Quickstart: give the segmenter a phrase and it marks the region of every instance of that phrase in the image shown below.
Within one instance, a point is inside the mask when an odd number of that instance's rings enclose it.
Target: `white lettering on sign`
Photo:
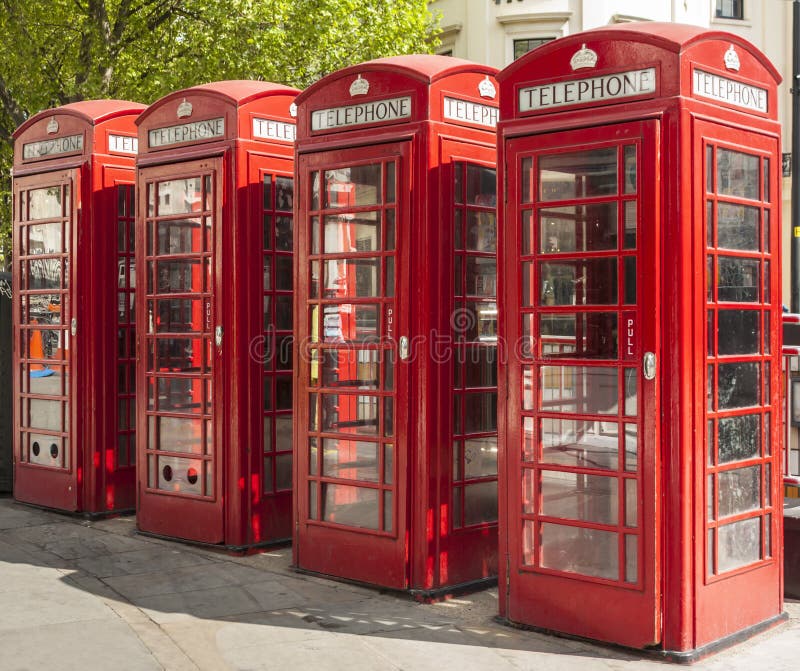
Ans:
[[[702,71],[694,68],[693,75],[693,93],[698,96],[727,103],[750,110],[767,113],[768,109],[768,90]]]
[[[584,79],[579,79],[524,88],[519,91],[518,103],[520,112],[524,112],[584,103],[591,102],[599,102],[653,93],[656,89],[656,72],[655,67]]]
[[[134,137],[109,134],[108,139],[108,147],[109,151],[113,152],[129,154],[138,154],[138,138]]]
[[[635,336],[634,319],[630,317],[626,319],[626,357],[633,357],[635,353]]]
[[[186,142],[203,141],[219,138],[225,136],[225,128],[224,117],[217,118],[150,130],[148,134],[148,146],[152,148],[172,145]]]
[[[458,99],[448,97],[444,97],[444,109],[443,118],[477,124],[490,128],[495,128],[497,124],[499,113],[499,108]]]
[[[55,155],[83,151],[83,135],[79,134],[29,143],[23,145],[23,159],[40,159]]]
[[[294,142],[296,137],[296,125],[267,119],[253,118],[252,132],[253,136],[259,138],[290,142]]]
[[[312,131],[325,130],[335,128],[391,121],[407,118],[411,117],[411,96],[367,102],[341,107],[312,111],[311,126]]]

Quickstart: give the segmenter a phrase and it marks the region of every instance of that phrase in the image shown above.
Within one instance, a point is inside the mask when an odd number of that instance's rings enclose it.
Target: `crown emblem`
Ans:
[[[191,103],[187,102],[185,98],[180,104],[177,109],[177,118],[183,118],[191,116],[193,111],[193,107]]]
[[[496,89],[495,87],[487,75],[484,80],[482,80],[478,86],[478,90],[481,97],[493,99],[496,95]]]
[[[738,55],[735,50],[733,45],[730,45],[724,56],[724,62],[727,69],[739,72],[740,66],[740,60]]]
[[[49,120],[46,129],[48,134],[53,134],[57,133],[59,129],[59,125],[54,117]]]
[[[584,42],[581,49],[576,52],[572,57],[570,61],[570,65],[573,71],[584,68],[592,68],[596,66],[598,57],[596,52],[587,48]]]
[[[297,105],[293,102],[292,102],[289,107],[289,113],[291,117],[296,118],[297,116]]]
[[[353,81],[349,89],[350,96],[362,95],[366,95],[369,90],[369,82],[359,74],[356,80]]]

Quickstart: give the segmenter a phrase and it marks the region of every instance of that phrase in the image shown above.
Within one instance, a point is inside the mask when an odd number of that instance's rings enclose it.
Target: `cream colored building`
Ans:
[[[487,64],[502,69],[521,54],[545,41],[610,24],[644,20],[686,23],[739,34],[763,50],[784,77],[781,87],[779,117],[782,123],[784,152],[789,152],[791,145],[791,96],[789,92],[792,66],[792,0],[434,0],[429,3],[431,11],[441,13],[441,45],[437,52]],[[784,177],[783,192],[784,249],[783,278],[784,303],[789,305],[789,236],[791,180]]]

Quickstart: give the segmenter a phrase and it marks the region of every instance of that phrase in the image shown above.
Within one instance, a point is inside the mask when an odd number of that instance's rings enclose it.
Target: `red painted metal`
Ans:
[[[500,482],[501,614],[515,622],[635,647],[654,646],[684,659],[780,616],[782,605],[780,451],[780,129],[777,119],[777,72],[762,54],[738,36],[672,24],[642,23],[598,29],[554,41],[521,58],[501,72],[500,170],[509,194],[501,214],[499,256],[506,271],[501,310],[505,337],[521,344],[521,356],[501,359]],[[638,389],[636,413],[628,418],[620,373],[618,407],[592,410],[587,370],[631,370]],[[565,421],[584,437],[617,431],[620,446],[611,466],[577,464],[580,439],[564,437]],[[552,245],[538,223],[526,227],[528,213],[543,226],[567,226],[567,212],[586,212],[585,249]],[[597,165],[579,163],[603,155],[619,181],[600,192],[557,192],[570,174],[587,189],[597,184]],[[546,284],[567,267],[576,271],[575,301],[548,297]],[[575,314],[571,351],[536,349],[556,336],[553,325]],[[630,472],[623,468],[628,436],[621,423],[638,426],[638,467]],[[547,400],[564,394],[584,391],[582,412]],[[619,296],[602,294],[609,278],[603,262],[618,269]],[[592,327],[617,341],[617,353],[598,350]],[[745,108],[737,83],[761,90],[751,109]],[[617,74],[644,70],[646,85],[638,89]],[[644,352],[656,354],[656,379],[645,378]],[[636,279],[636,304],[626,309],[625,286]],[[612,220],[608,240],[592,235],[592,227]],[[617,208],[609,220],[589,215],[601,206]],[[618,331],[603,326],[603,314],[617,314]],[[604,82],[611,82],[603,99],[586,100]],[[634,257],[639,272],[628,276],[623,260]],[[602,520],[600,510],[610,500],[620,506]],[[628,190],[635,160],[639,186]],[[580,484],[571,492],[564,487],[571,477]],[[627,235],[636,230],[636,244],[629,248]],[[638,512],[635,521],[625,517],[630,507]],[[552,387],[558,371],[562,387]]]
[[[15,138],[13,202],[14,222],[14,411],[15,499],[36,505],[93,515],[133,510],[135,503],[135,462],[132,450],[132,352],[127,347],[134,341],[127,302],[133,297],[126,272],[128,254],[132,252],[135,119],[145,106],[125,101],[105,100],[74,103],[38,113],[17,129]]]
[[[496,572],[496,436],[494,402],[496,385],[495,124],[497,101],[492,68],[439,56],[402,56],[367,62],[333,73],[298,96],[297,180],[299,185],[295,311],[298,343],[295,353],[295,507],[294,564],[303,570],[429,595],[493,577]],[[485,375],[480,377],[464,360],[466,353],[476,353]],[[408,338],[408,358],[401,357],[401,338]]]
[[[136,317],[144,327],[139,344],[138,451],[140,461],[137,523],[143,532],[242,549],[285,541],[291,537],[291,347],[293,163],[294,119],[291,113],[297,90],[277,84],[251,81],[223,81],[174,92],[151,105],[138,120],[141,151],[138,159],[137,284],[144,288]]]

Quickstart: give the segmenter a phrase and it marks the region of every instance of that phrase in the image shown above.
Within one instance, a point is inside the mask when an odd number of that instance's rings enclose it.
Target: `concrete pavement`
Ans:
[[[20,506],[9,499],[0,499],[0,671],[53,669],[118,671],[256,669],[341,670],[521,670],[574,671],[666,668],[663,663],[609,648],[512,629],[495,622],[497,591],[491,589],[431,606],[389,594],[298,574],[289,570],[289,548],[246,557],[232,557],[190,546],[137,536],[133,517],[89,522]],[[790,622],[697,664],[692,668],[717,671],[795,670],[800,649],[800,601],[787,603]]]

